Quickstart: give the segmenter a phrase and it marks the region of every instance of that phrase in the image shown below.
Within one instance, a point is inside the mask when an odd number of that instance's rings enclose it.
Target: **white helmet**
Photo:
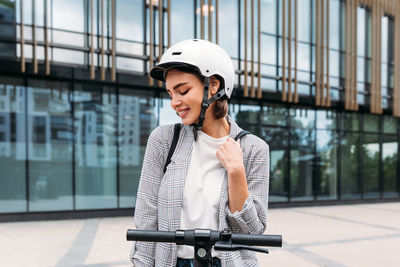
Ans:
[[[219,46],[209,41],[198,39],[192,39],[188,40],[182,41],[170,47],[163,55],[158,65],[153,68],[150,73],[150,76],[155,79],[160,80],[165,82],[166,71],[171,68],[178,67],[187,67],[195,69],[201,75],[208,78],[214,75],[218,75],[223,79],[225,92],[228,98],[230,98],[233,90],[234,84],[235,71],[232,60],[226,52]]]

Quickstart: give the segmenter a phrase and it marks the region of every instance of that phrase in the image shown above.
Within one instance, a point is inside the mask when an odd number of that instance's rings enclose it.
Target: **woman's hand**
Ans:
[[[217,157],[223,166],[227,170],[228,176],[228,184],[229,206],[230,211],[233,213],[237,211],[241,211],[245,202],[249,195],[245,171],[243,161],[243,153],[239,141],[237,142],[231,138],[228,137],[225,143],[219,147],[216,153]]]
[[[235,141],[235,140],[229,137],[227,137],[227,139],[225,143],[219,147],[216,153],[216,155],[223,167],[227,170],[228,174],[235,173],[239,172],[244,169],[243,160],[243,154],[239,141]]]

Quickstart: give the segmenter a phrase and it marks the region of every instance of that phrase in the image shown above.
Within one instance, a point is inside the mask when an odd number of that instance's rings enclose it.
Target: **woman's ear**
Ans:
[[[210,86],[209,90],[213,96],[214,95],[217,93],[217,92],[220,86],[220,81],[215,76],[211,76],[210,79]]]

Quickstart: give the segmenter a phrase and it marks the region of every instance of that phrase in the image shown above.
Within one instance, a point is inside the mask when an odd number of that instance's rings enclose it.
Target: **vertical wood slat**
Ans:
[[[371,9],[372,7],[371,22],[371,78],[370,99],[370,112],[373,113],[375,112],[375,92],[376,72],[376,64],[375,60],[376,56],[376,29],[375,31],[376,25],[376,15],[375,4],[372,4]]]
[[[45,74],[48,75],[50,74],[50,69],[49,50],[49,43],[48,32],[47,13],[48,8],[47,5],[48,0],[44,0],[44,40],[45,44],[44,49],[45,56],[44,54],[45,60]]]
[[[101,80],[105,80],[105,71],[104,48],[104,1],[102,0],[100,0],[101,2],[101,24],[100,30],[101,28],[100,39],[100,56],[101,60],[100,73],[100,78]]]
[[[34,0],[32,0],[32,37],[33,45],[32,49],[33,63],[33,73],[36,74],[38,73],[38,69],[37,52],[37,47],[36,28],[37,30],[36,23],[36,1]]]
[[[381,43],[382,37],[382,18],[384,14],[383,7],[383,3],[382,1],[377,3],[379,3],[379,12],[378,21],[379,19],[378,28],[378,58],[379,62],[378,69],[378,82],[379,80],[378,87],[378,114],[382,114],[382,93],[381,74],[382,70],[381,66],[382,60],[382,41]]]
[[[352,0],[346,2],[346,62],[346,69],[345,92],[345,109],[350,110],[358,110],[357,97],[357,93],[356,64],[357,56],[356,52],[357,46],[356,34],[357,28],[357,14],[358,0]]]
[[[397,7],[395,2],[393,2],[392,5],[392,9],[394,13],[394,29],[393,34],[394,32],[394,39],[393,37],[394,43],[394,47],[393,45],[394,53],[394,68],[393,87],[392,106],[392,114],[393,116],[397,116],[397,78],[398,74],[396,74],[397,68],[397,49],[396,45],[398,45],[397,40],[397,29],[398,31],[397,24],[398,16]]]
[[[254,0],[251,0],[251,88],[250,95],[253,99],[255,96],[254,75]]]
[[[325,12],[325,1],[327,0],[321,0],[320,11],[320,48],[319,46],[320,52],[320,63],[319,68],[320,66],[319,73],[320,85],[319,89],[320,93],[320,105],[325,106],[325,76],[324,68],[325,46],[325,31],[324,33],[325,27],[325,20],[324,22],[325,16],[324,18]]]
[[[204,17],[203,10],[204,0],[201,0],[200,3],[200,18],[201,22],[200,20],[201,32],[201,39],[204,39]]]
[[[289,0],[288,9],[288,85],[287,89],[288,93],[288,102],[292,102],[292,56],[291,58],[292,50],[292,0]]]
[[[358,0],[352,0],[354,1],[353,8],[353,34],[352,32],[353,40],[353,57],[352,62],[353,66],[352,70],[353,70],[352,78],[353,86],[352,84],[352,88],[353,96],[352,94],[353,105],[352,110],[358,110],[357,97],[357,77],[356,79],[357,72],[357,63],[356,65],[357,59],[357,16]]]
[[[379,102],[378,104],[379,95],[378,91],[380,81],[378,72],[380,68],[379,55],[379,44],[380,40],[379,31],[379,4],[376,0],[372,4],[372,33],[373,37],[372,52],[372,58],[371,63],[372,61],[371,86],[371,102],[370,113],[379,113]]]
[[[21,63],[21,71],[23,74],[26,70],[26,66],[24,54],[24,43],[25,45],[24,38],[24,31],[23,12],[23,0],[20,0],[20,45]]]
[[[212,14],[211,10],[212,4],[212,0],[208,0],[208,40],[211,41],[212,41]]]
[[[168,0],[167,3],[167,26],[168,24],[167,28],[168,44],[168,49],[171,45],[171,32],[170,25],[171,27],[170,23],[171,19],[170,4],[170,0]]]
[[[244,43],[244,93],[244,97],[247,97],[248,95],[248,87],[247,80],[248,76],[247,65],[247,0],[245,0],[244,3]]]
[[[258,26],[258,39],[257,37],[258,43],[258,54],[257,81],[257,98],[262,98],[261,83],[261,17],[260,19],[261,11],[261,0],[258,0],[257,4],[258,10],[257,8],[258,14],[257,12]]]
[[[158,62],[160,62],[163,52],[163,47],[164,43],[163,36],[163,0],[159,0],[158,3],[158,13],[159,29],[158,33],[159,32],[158,57]],[[158,86],[160,87],[162,86],[162,82],[160,81],[157,82]]]
[[[394,32],[395,36],[394,53],[395,53],[394,60],[395,60],[394,65],[394,86],[393,107],[393,115],[397,117],[400,117],[400,102],[399,104],[400,96],[399,98],[400,90],[400,3],[396,3],[395,6],[395,19]]]
[[[115,11],[116,13],[115,6],[115,0],[113,0],[111,1],[112,13],[112,49],[111,53],[112,57],[112,65],[111,76],[111,80],[114,81],[116,80],[116,60],[115,56],[116,44],[116,32]]]
[[[219,32],[218,31],[219,22],[218,17],[218,0],[215,0],[215,18],[216,22],[215,26],[216,36],[216,44],[220,43],[219,42],[218,37]]]
[[[380,54],[381,56],[380,45],[381,40],[380,31],[381,24],[380,7],[381,7],[380,0],[377,0],[376,5],[377,3],[377,21],[377,27],[376,32],[377,30],[376,51],[376,62],[377,66],[376,71],[376,90],[375,94],[376,98],[375,103],[375,113],[379,114],[379,99],[380,89],[381,85],[380,74],[379,74],[381,67]]]
[[[327,50],[326,48],[327,53],[326,64],[326,101],[325,106],[326,106],[330,107],[331,103],[330,98],[330,80],[329,67],[330,51],[330,47],[329,43],[330,41],[329,37],[330,31],[330,19],[329,14],[330,10],[329,6],[330,6],[329,1],[331,0],[328,0],[326,11],[326,35],[327,41],[326,39],[327,46]]]
[[[90,79],[94,79],[95,78],[94,63],[94,41],[93,28],[94,30],[93,23],[93,8],[94,10],[93,0],[90,0]]]
[[[297,73],[298,69],[297,64],[297,50],[298,46],[297,29],[297,16],[298,8],[297,1],[299,0],[294,0],[295,2],[294,21],[295,21],[294,26],[295,27],[294,32],[295,30],[294,37],[295,46],[294,49],[295,49],[294,56],[295,61],[294,66],[294,102],[297,103],[298,103],[299,98],[298,97],[298,93],[297,88],[298,84]]]
[[[380,39],[381,41],[380,34],[380,20],[381,22],[380,13],[380,1],[378,0],[376,2],[376,27],[377,25],[376,32],[376,62],[377,66],[376,71],[376,78],[375,97],[375,113],[379,113],[379,101],[380,81],[380,77],[379,72],[381,63],[380,60]]]
[[[345,34],[346,38],[345,49],[345,73],[346,71],[345,78],[345,108],[346,110],[350,109],[350,93],[349,82],[350,70],[349,66],[350,58],[350,10],[350,2],[348,1],[346,2],[345,15]]]
[[[393,101],[393,115],[397,117],[399,116],[399,103],[398,105],[399,96],[398,98],[399,92],[399,76],[400,78],[399,69],[399,48],[400,44],[399,39],[399,9],[398,4],[394,4],[395,15],[394,32],[394,63],[394,80]]]
[[[350,51],[349,60],[350,58],[349,65],[350,72],[349,79],[349,84],[350,96],[349,94],[350,102],[350,110],[354,110],[354,67],[353,63],[354,57],[354,35],[353,37],[354,31],[354,8],[355,0],[351,0],[350,7],[350,35],[349,40],[350,38]]]
[[[283,0],[282,3],[282,101],[287,101],[286,86],[286,0]]]
[[[375,23],[374,34],[375,38],[374,39],[374,63],[375,67],[374,74],[374,78],[373,97],[373,111],[371,112],[376,113],[377,111],[377,84],[378,74],[377,76],[378,63],[377,59],[378,55],[378,51],[377,46],[378,40],[378,16],[377,5],[375,1],[373,5],[374,15],[374,21],[375,19],[374,25]]]
[[[400,3],[397,3],[397,14],[396,18],[397,24],[396,31],[395,31],[397,35],[397,42],[395,46],[397,49],[397,55],[396,72],[394,72],[397,77],[397,97],[396,101],[397,105],[397,113],[396,115],[400,117]]]
[[[149,9],[150,31],[149,33],[150,37],[149,52],[149,73],[152,68],[153,68],[154,60],[153,49],[154,45],[154,41],[153,37],[154,33],[154,24],[153,15],[154,17],[153,10],[153,4],[151,0],[149,2]],[[149,84],[150,86],[154,85],[154,81],[153,78],[149,77]]]
[[[321,2],[319,1],[315,1],[316,7],[316,35],[315,40],[316,46],[315,50],[316,55],[315,66],[315,92],[316,106],[320,106],[321,105],[320,98],[320,74],[319,76],[320,70],[320,56],[321,58],[320,51],[320,28],[321,24],[320,19],[320,6]]]

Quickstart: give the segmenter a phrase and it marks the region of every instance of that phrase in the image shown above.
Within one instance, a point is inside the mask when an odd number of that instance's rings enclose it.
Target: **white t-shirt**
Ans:
[[[226,141],[227,136],[220,138],[215,138],[208,135],[201,131],[198,131],[198,139],[193,144],[192,155],[184,190],[183,201],[183,205],[181,213],[181,218],[180,229],[187,230],[185,229],[205,228],[214,230],[218,230],[218,223],[220,194],[225,170],[216,156],[216,150]],[[181,258],[194,258],[194,248],[191,246],[183,246],[179,245],[177,252],[177,256]],[[216,257],[220,254],[212,249],[212,256]]]

